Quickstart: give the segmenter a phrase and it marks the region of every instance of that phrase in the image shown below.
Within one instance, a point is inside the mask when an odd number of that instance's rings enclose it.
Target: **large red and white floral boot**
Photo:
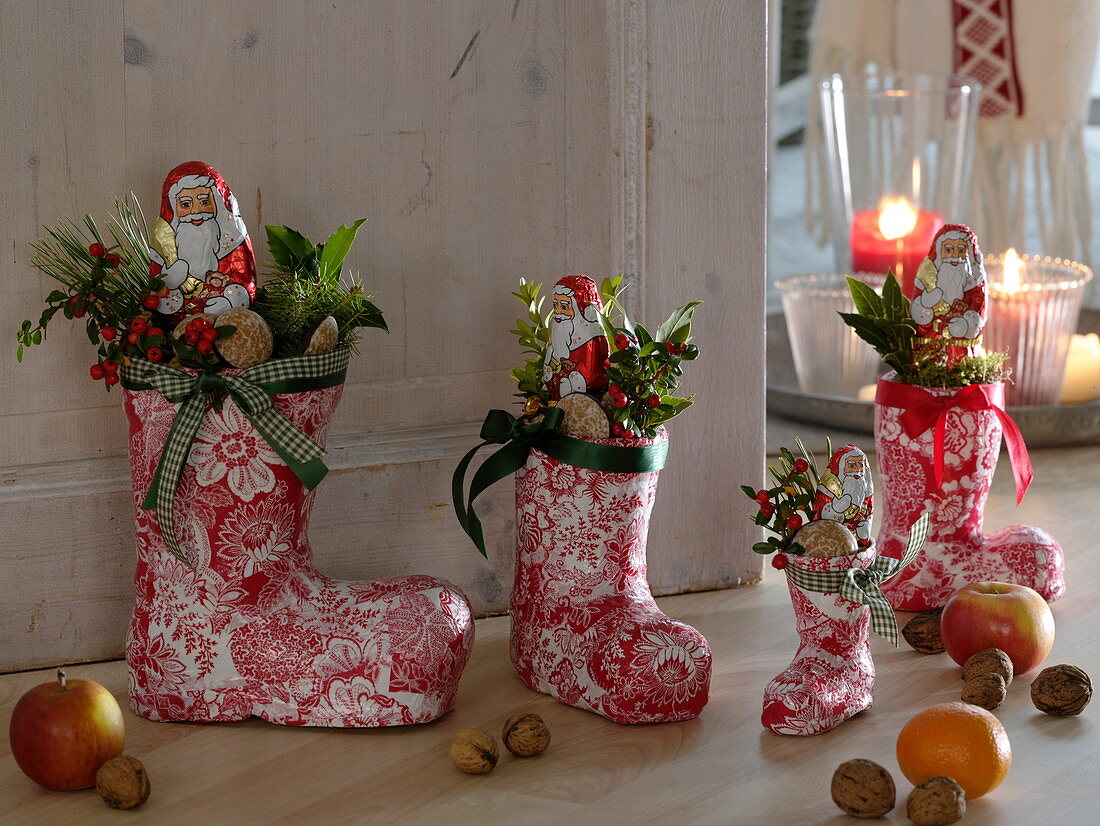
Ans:
[[[875,671],[869,648],[870,608],[835,594],[823,594],[801,588],[787,577],[800,643],[794,661],[765,687],[761,721],[764,727],[778,735],[811,735],[825,733],[871,705]],[[787,555],[788,567],[797,567],[807,571],[843,571],[869,568],[878,554],[873,541],[869,547],[853,555],[830,558],[818,558],[795,555]]]
[[[955,403],[966,389],[920,388],[948,405],[943,424],[943,485],[935,484],[935,426],[912,437],[901,419],[906,410],[880,402],[875,406],[875,440],[882,491],[883,520],[877,543],[885,556],[901,557],[910,525],[925,511],[931,515],[930,529],[921,555],[881,588],[897,610],[923,611],[941,608],[956,589],[969,582],[998,581],[1025,585],[1038,591],[1048,602],[1061,598],[1065,589],[1063,552],[1056,540],[1040,528],[1018,525],[985,536],[982,530],[984,510],[998,459],[1002,438],[1002,424],[994,409],[968,409]],[[989,398],[1003,408],[1003,385],[986,385]]]
[[[473,643],[473,621],[467,598],[450,583],[424,575],[365,582],[337,582],[316,571],[306,533],[314,498],[253,427],[237,405],[227,398],[221,411],[207,407],[186,464],[175,501],[175,523],[180,545],[193,567],[174,556],[165,545],[155,513],[141,507],[178,408],[154,390],[125,391],[137,539],[136,600],[127,641],[131,706],[136,713],[154,720],[195,721],[239,720],[255,715],[274,723],[294,725],[366,727],[424,723],[454,708],[458,682]],[[343,391],[338,387],[274,396],[276,409],[309,438],[323,446],[328,423]]]
[[[532,448],[524,467],[516,473],[517,533],[517,564],[511,600],[511,659],[528,687],[548,694],[566,704],[593,711],[619,723],[649,723],[687,720],[700,714],[708,699],[712,657],[706,639],[694,628],[666,617],[655,604],[646,579],[646,543],[649,519],[657,487],[659,473],[613,473],[573,467]],[[638,446],[652,444],[657,440],[600,439],[595,444]]]

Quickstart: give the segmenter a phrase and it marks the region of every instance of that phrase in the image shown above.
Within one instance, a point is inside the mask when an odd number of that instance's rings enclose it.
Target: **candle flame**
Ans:
[[[1002,285],[1007,292],[1016,292],[1020,289],[1021,281],[1021,273],[1023,266],[1021,259],[1014,248],[1010,248],[1004,253],[1002,268]]]
[[[918,218],[917,212],[905,197],[900,197],[896,199],[884,199],[880,207],[879,216],[879,231],[883,238],[890,240],[901,238],[909,233],[915,228]]]

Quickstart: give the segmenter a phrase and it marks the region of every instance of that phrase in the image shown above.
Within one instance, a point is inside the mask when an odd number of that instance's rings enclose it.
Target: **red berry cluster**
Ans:
[[[757,503],[758,511],[753,521],[775,535],[753,546],[758,553],[770,553],[784,550],[788,553],[802,553],[801,546],[793,541],[793,537],[806,521],[813,518],[813,506],[818,480],[815,467],[808,458],[796,458],[787,448],[782,448],[779,468],[768,468],[776,484],[774,488],[755,490],[749,486],[742,486],[742,490]],[[781,553],[772,563],[777,568],[786,567],[787,560]]]
[[[118,372],[118,363],[112,359],[108,358],[91,366],[89,371],[92,379],[98,381],[103,380],[107,385],[112,386],[118,383],[119,379]]]
[[[196,317],[190,321],[185,329],[183,338],[187,343],[195,346],[199,353],[205,355],[211,352],[219,334],[212,324],[201,317]]]
[[[126,339],[127,344],[135,349],[126,348],[130,353],[143,356],[150,361],[157,362],[161,361],[163,357],[162,345],[165,337],[164,331],[159,327],[150,325],[149,320],[143,316],[136,316],[131,319],[129,326],[130,331]]]
[[[681,362],[691,360],[698,356],[698,348],[693,345],[653,340],[641,325],[635,325],[636,335],[619,329],[611,339],[614,351],[604,363],[610,382],[607,393],[607,403],[611,410],[613,435],[628,438],[639,436],[654,437],[661,424],[690,405],[690,400],[673,398],[682,370]]]
[[[89,253],[95,258],[100,260],[104,266],[110,269],[116,269],[120,264],[121,260],[119,255],[114,252],[108,252],[102,243],[97,242],[90,245],[88,248]]]
[[[621,388],[618,384],[611,384],[608,389],[608,395],[611,401],[612,406],[618,408],[626,407],[629,402],[628,398]]]

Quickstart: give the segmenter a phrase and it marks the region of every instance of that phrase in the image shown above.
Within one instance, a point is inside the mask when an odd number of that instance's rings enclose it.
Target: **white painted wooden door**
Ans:
[[[763,441],[766,8],[754,0],[604,0],[454,0],[446,3],[344,2],[147,3],[136,0],[14,2],[3,0],[0,158],[7,173],[0,215],[4,246],[0,326],[10,354],[0,360],[0,670],[117,656],[122,650],[133,560],[123,418],[117,399],[86,378],[90,354],[82,332],[56,323],[48,341],[17,366],[11,353],[17,323],[38,313],[49,283],[29,267],[29,241],[64,215],[104,212],[113,197],[133,189],[153,213],[162,176],[181,160],[204,159],[223,172],[236,192],[263,264],[263,223],[287,224],[319,236],[357,217],[368,217],[351,260],[387,315],[391,333],[366,331],[330,442],[330,475],[320,490],[311,532],[320,568],[336,576],[361,578],[430,571],[462,585],[480,612],[506,611],[512,551],[511,484],[504,482],[482,500],[491,561],[484,562],[458,528],[449,500],[450,473],[487,409],[512,402],[508,371],[520,354],[508,331],[520,308],[509,295],[520,276],[552,282],[563,273],[629,274],[631,311],[653,320],[692,297],[706,301],[696,316],[703,357],[686,375],[699,403],[671,428],[672,448],[651,528],[650,579],[660,594],[756,582],[762,572],[737,484],[758,477]]]

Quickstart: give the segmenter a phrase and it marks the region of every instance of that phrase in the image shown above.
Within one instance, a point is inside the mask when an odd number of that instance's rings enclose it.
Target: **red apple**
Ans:
[[[54,790],[82,789],[95,785],[97,769],[107,760],[122,754],[125,736],[124,722],[119,706],[109,690],[94,681],[80,679],[68,680],[59,668],[57,681],[42,684],[27,691],[16,704],[10,720],[10,741],[13,757],[26,775],[39,784]]]
[[[1016,675],[1028,672],[1040,664],[1050,653],[1055,635],[1055,625],[1052,613],[1047,603],[1035,590],[1021,585],[992,581],[967,584],[956,591],[945,605],[941,619],[941,636],[947,652],[953,660],[961,665],[973,654],[988,648],[1000,648],[1011,658]]]

